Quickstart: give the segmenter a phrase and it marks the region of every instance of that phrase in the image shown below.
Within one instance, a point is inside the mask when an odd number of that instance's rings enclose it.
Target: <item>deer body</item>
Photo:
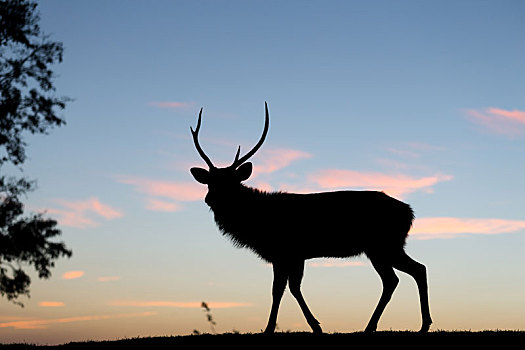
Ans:
[[[320,257],[344,258],[366,253],[389,251],[394,246],[403,247],[414,216],[411,208],[406,204],[388,196],[382,192],[370,191],[345,191],[305,194],[278,192],[269,193],[241,185],[238,194],[233,194],[218,203],[210,204],[217,225],[223,234],[230,238],[236,246],[249,249],[266,261],[271,263],[293,258],[302,260]]]
[[[422,319],[421,332],[427,332],[432,322],[429,309],[425,266],[413,260],[403,250],[414,216],[410,206],[381,192],[373,191],[342,191],[301,194],[281,192],[267,192],[246,186],[242,182],[250,177],[253,165],[245,161],[254,154],[262,144],[267,133],[269,122],[267,105],[265,127],[261,141],[246,155],[239,160],[240,147],[232,165],[225,168],[216,168],[202,150],[198,142],[198,134],[201,122],[201,110],[196,130],[191,129],[197,150],[210,169],[192,168],[191,173],[198,182],[208,185],[208,191],[205,200],[213,212],[216,223],[221,232],[232,240],[235,246],[250,249],[261,258],[273,265],[274,277],[272,291],[273,301],[269,319],[265,332],[272,333],[275,329],[279,305],[287,284],[299,304],[308,323],[314,332],[322,332],[318,322],[308,308],[300,290],[305,260],[318,257],[345,258],[365,253],[383,281],[383,292],[365,331],[375,331],[380,317],[399,281],[393,268],[407,273],[415,279],[418,286]]]

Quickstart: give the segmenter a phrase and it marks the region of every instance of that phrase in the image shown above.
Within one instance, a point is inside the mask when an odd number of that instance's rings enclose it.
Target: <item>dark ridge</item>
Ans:
[[[501,348],[506,348],[525,338],[525,331],[504,331],[494,330],[477,332],[467,331],[434,331],[424,334],[415,332],[403,331],[383,331],[372,333],[357,332],[350,333],[315,334],[303,332],[280,332],[269,335],[259,333],[255,334],[247,334],[229,333],[214,335],[209,334],[178,336],[132,338],[110,341],[97,341],[75,342],[54,346],[23,344],[12,344],[0,345],[0,349],[37,349],[41,348],[66,350],[73,349],[176,349],[181,346],[185,349],[206,347],[208,349],[219,349],[223,346],[230,348],[244,348],[279,346],[290,346],[296,348],[321,348],[334,347],[345,344],[350,348],[375,348],[383,347],[390,348],[418,346],[444,346],[456,348],[462,345],[468,345],[468,348],[487,348],[492,345]]]

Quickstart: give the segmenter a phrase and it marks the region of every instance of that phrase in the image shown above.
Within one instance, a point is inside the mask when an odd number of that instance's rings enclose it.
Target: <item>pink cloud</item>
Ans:
[[[399,174],[400,175],[389,175],[381,173],[371,172],[362,172],[350,170],[325,170],[309,178],[316,183],[323,189],[355,189],[380,190],[397,197],[402,197],[406,194],[421,190],[427,192],[433,192],[433,186],[439,182],[452,180],[452,176],[448,175],[438,175],[416,178],[411,176]]]
[[[76,279],[80,278],[85,274],[84,271],[70,271],[62,274],[62,279],[70,280],[71,279]]]
[[[47,301],[41,301],[43,302],[39,302],[39,306],[44,307],[63,307],[65,304],[63,302]]]
[[[178,201],[192,201],[203,200],[206,194],[206,187],[195,182],[186,182],[166,181],[130,176],[120,176],[117,181],[134,186],[137,191],[151,196],[169,198]]]
[[[58,221],[60,225],[65,226],[81,228],[95,227],[99,225],[96,221],[85,216],[85,212],[79,212],[68,210],[58,209],[54,208],[50,208],[46,210],[47,213],[59,216]]]
[[[518,122],[523,123],[525,124],[525,111],[514,110],[510,111],[492,107],[487,109],[487,112],[491,114],[500,116],[514,120]]]
[[[110,220],[122,217],[123,215],[121,212],[113,208],[108,205],[102,203],[96,199],[92,199],[90,204],[92,208],[88,208],[88,210],[93,210],[94,212],[108,220]]]
[[[93,197],[86,200],[72,201],[63,200],[61,199],[55,201],[64,208],[51,208],[47,210],[48,213],[57,215],[59,216],[58,220],[61,225],[81,228],[94,227],[100,224],[92,218],[93,213],[97,217],[101,217],[107,220],[111,220],[119,218],[123,216],[122,212],[104,203],[100,202],[98,198]]]
[[[147,205],[146,207],[148,210],[155,211],[173,212],[178,211],[182,209],[182,206],[178,204],[173,202],[169,202],[151,198],[150,197],[147,201]]]
[[[481,111],[473,109],[465,111],[470,120],[481,125],[493,133],[505,135],[511,137],[515,137],[525,133],[525,112],[518,110],[507,110],[491,107]]]
[[[159,307],[182,308],[202,308],[202,302],[186,302],[164,301],[147,301],[125,300],[119,300],[110,302],[111,306],[141,307]],[[207,305],[212,309],[230,308],[243,307],[251,306],[253,304],[248,303],[230,302],[207,302]]]
[[[73,317],[62,318],[52,319],[40,319],[19,321],[15,321],[0,323],[0,328],[4,328],[11,327],[17,329],[46,329],[48,325],[55,324],[60,324],[76,322],[87,321],[97,321],[111,319],[115,319],[130,318],[151,316],[157,314],[154,312],[143,312],[139,313],[116,314],[100,315],[93,315]]]
[[[448,238],[453,238],[465,234],[477,234],[490,235],[508,233],[514,232],[525,229],[525,220],[516,220],[496,219],[492,218],[486,219],[466,218],[444,217],[432,217],[428,218],[416,218],[412,229],[409,234],[417,239]]]
[[[262,174],[267,173],[272,173],[283,168],[288,166],[291,162],[301,159],[310,158],[313,156],[310,154],[302,151],[289,149],[270,149],[270,150],[263,151],[258,159],[257,165],[254,166],[254,175]]]
[[[357,261],[351,261],[340,259],[322,259],[324,260],[316,261],[312,261],[308,263],[308,266],[315,267],[352,267],[365,266],[367,265],[363,262]]]
[[[206,194],[208,188],[196,182],[188,182],[166,181],[139,177],[131,176],[119,176],[116,180],[122,183],[134,186],[135,190],[149,196],[146,200],[146,209],[154,211],[172,212],[181,210],[182,206],[176,202],[197,201],[202,201]],[[169,199],[174,201],[168,201],[164,199]]]
[[[151,102],[150,104],[156,107],[161,108],[187,108],[191,107],[195,104],[194,103],[188,102],[167,101],[162,102]]]

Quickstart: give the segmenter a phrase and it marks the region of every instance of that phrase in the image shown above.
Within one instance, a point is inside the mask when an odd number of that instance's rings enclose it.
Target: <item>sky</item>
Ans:
[[[521,1],[116,1],[45,1],[39,2],[42,30],[65,45],[64,63],[55,66],[57,95],[73,98],[62,114],[68,124],[45,135],[26,135],[28,159],[21,170],[12,169],[13,174],[37,180],[38,188],[27,196],[26,209],[57,219],[72,258],[58,260],[49,280],[39,280],[32,270],[31,298],[21,298],[25,308],[0,300],[0,342],[27,342],[44,344],[143,336],[181,335],[212,331],[200,302],[208,302],[218,332],[258,332],[265,327],[271,303],[272,268],[248,251],[235,248],[217,229],[204,199],[206,187],[193,180],[188,168],[206,165],[194,148],[189,128],[195,125],[202,106],[201,146],[218,167],[232,163],[238,145],[246,153],[259,139],[264,123],[264,102],[268,103],[271,124],[264,145],[251,159],[255,170],[246,185],[266,190],[304,193],[339,190],[380,190],[411,205],[417,216],[405,247],[409,255],[427,266],[433,330],[525,329],[525,253],[525,166],[522,158],[525,150],[525,4]],[[307,261],[301,290],[309,306],[326,333],[363,331],[381,294],[381,281],[365,256],[344,260],[316,259]],[[379,324],[378,330],[417,330],[421,325],[415,281],[399,271],[400,283]],[[309,331],[295,299],[286,291],[278,319],[278,330]]]

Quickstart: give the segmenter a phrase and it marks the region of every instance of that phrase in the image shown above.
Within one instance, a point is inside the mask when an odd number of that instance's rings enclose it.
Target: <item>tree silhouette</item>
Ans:
[[[9,163],[19,168],[26,159],[26,143],[22,137],[25,132],[46,134],[50,128],[64,124],[65,120],[57,115],[58,111],[64,109],[68,98],[55,96],[54,76],[51,66],[62,61],[63,43],[51,41],[47,35],[41,33],[38,23],[40,19],[36,11],[37,4],[27,0],[0,0],[0,7],[0,245],[0,294],[16,304],[24,306],[16,299],[21,295],[29,296],[30,277],[23,271],[22,265],[27,264],[34,267],[40,278],[49,278],[56,259],[62,256],[70,257],[72,253],[62,242],[54,242],[50,239],[61,234],[56,221],[37,214],[24,215],[24,206],[20,197],[35,188],[35,183],[26,179],[5,176],[2,167]]]

